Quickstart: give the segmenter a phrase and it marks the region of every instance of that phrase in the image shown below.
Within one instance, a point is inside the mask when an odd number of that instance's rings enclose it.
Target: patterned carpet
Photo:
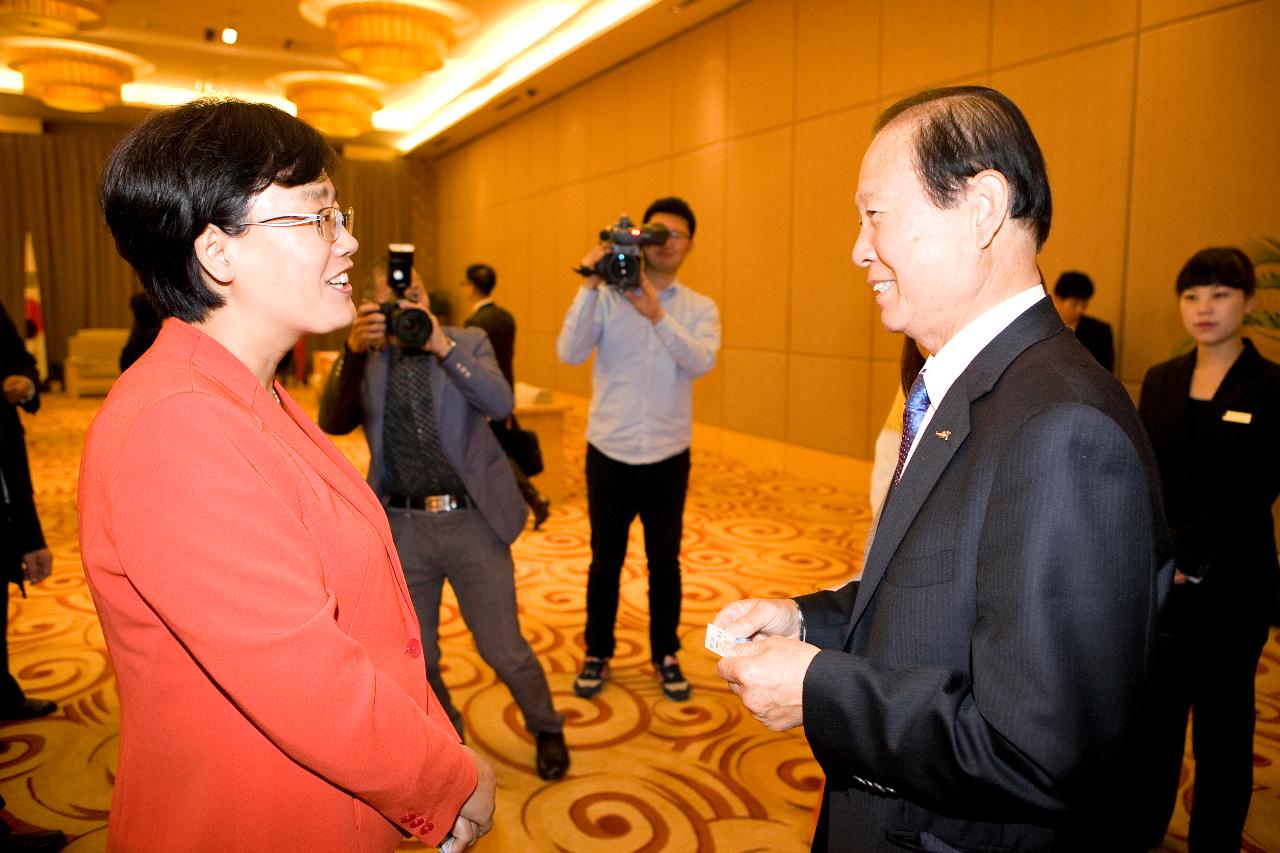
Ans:
[[[806,851],[821,775],[800,733],[773,734],[756,723],[714,674],[713,656],[701,650],[704,625],[725,602],[744,596],[782,596],[835,584],[857,568],[869,518],[863,485],[842,491],[695,450],[684,538],[683,666],[695,689],[688,703],[665,701],[647,663],[646,587],[638,524],[633,531],[631,554],[623,580],[614,679],[600,696],[588,701],[573,696],[571,682],[582,655],[582,611],[589,546],[581,473],[583,422],[573,417],[566,426],[569,492],[541,531],[526,531],[514,546],[524,630],[547,670],[558,707],[565,713],[573,766],[567,779],[545,784],[533,772],[533,747],[507,691],[480,659],[450,597],[442,621],[447,681],[468,722],[470,742],[491,758],[500,779],[496,827],[476,849],[484,851]],[[73,837],[70,851],[102,851],[117,745],[118,701],[108,658],[79,562],[76,538],[75,482],[83,433],[99,402],[48,395],[38,416],[26,419],[38,504],[55,560],[53,577],[26,598],[10,595],[10,666],[30,694],[57,700],[62,708],[50,719],[0,726],[0,789],[14,826],[60,827]],[[1255,788],[1245,850],[1280,851],[1280,645],[1273,635],[1260,669]],[[1187,788],[1164,849],[1185,851]],[[358,434],[337,441],[357,466],[367,465],[367,452]],[[302,389],[294,395],[314,407],[314,399]],[[426,849],[407,842],[402,850]]]

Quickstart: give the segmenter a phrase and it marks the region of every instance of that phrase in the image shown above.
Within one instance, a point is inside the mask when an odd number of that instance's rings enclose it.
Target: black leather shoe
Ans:
[[[12,833],[0,837],[0,853],[54,853],[63,849],[67,843],[67,838],[61,830],[38,830],[30,832]]]
[[[533,516],[533,529],[538,530],[549,517],[550,499],[543,494],[539,492],[534,499],[531,505]]]
[[[536,763],[538,776],[542,779],[550,781],[559,779],[564,776],[570,766],[570,760],[563,732],[539,732],[536,737]]]
[[[27,697],[18,705],[0,708],[0,720],[9,721],[20,721],[41,718],[54,713],[58,707],[54,701]]]

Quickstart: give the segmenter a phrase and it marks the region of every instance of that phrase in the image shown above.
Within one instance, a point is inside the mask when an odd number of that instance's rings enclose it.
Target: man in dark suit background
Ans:
[[[752,714],[776,731],[801,725],[827,778],[814,850],[1065,850],[1142,848],[1141,814],[1131,806],[1137,735],[1159,608],[1172,577],[1155,468],[1144,432],[1124,388],[1094,362],[1063,325],[1043,292],[1035,258],[1049,231],[1052,204],[1042,154],[1020,110],[1002,94],[979,86],[923,91],[883,113],[861,169],[857,197],[861,227],[852,258],[865,269],[886,328],[912,336],[932,353],[909,393],[900,460],[860,582],[796,598],[733,602],[714,621],[736,637],[756,638],[720,660],[719,671]]]
[[[0,374],[3,378],[4,401],[0,408],[0,508],[3,524],[4,571],[0,581],[6,588],[9,583],[23,584],[25,580],[37,585],[50,575],[53,556],[46,545],[33,497],[33,487],[25,442],[25,433],[17,408],[34,414],[40,406],[36,361],[26,349],[7,311],[0,307]],[[58,709],[55,702],[26,696],[7,666],[7,605],[0,613],[0,652],[6,667],[0,675],[0,720],[22,720],[46,716]]]
[[[1102,366],[1110,372],[1114,372],[1114,347],[1111,325],[1103,321],[1085,315],[1088,304],[1094,293],[1094,285],[1089,276],[1079,271],[1068,271],[1061,274],[1055,284],[1052,294],[1054,305],[1065,325],[1075,333],[1077,338]]]
[[[319,425],[330,434],[347,434],[362,423],[370,451],[369,484],[385,506],[419,624],[428,680],[461,736],[464,721],[440,675],[439,612],[444,581],[448,579],[482,658],[509,688],[536,743],[536,769],[541,779],[559,779],[569,767],[562,715],[554,709],[546,677],[520,628],[510,545],[523,529],[526,514],[507,459],[487,422],[506,418],[513,406],[513,391],[499,370],[490,341],[482,330],[441,326],[430,313],[431,333],[421,347],[407,347],[388,335],[386,319],[376,302],[365,301],[326,383],[319,406]],[[401,307],[420,307],[421,286],[416,273]],[[374,277],[380,303],[392,298],[382,270]]]
[[[513,315],[495,303],[491,296],[496,283],[496,272],[488,264],[476,263],[467,268],[463,285],[463,295],[470,306],[470,313],[465,320],[464,326],[482,328],[487,333],[500,369],[510,385],[514,388],[513,362],[516,325]],[[541,527],[549,515],[550,500],[532,484],[516,460],[511,459],[512,467],[521,494],[533,513],[535,530]],[[510,429],[509,419],[494,420],[490,423],[495,435],[503,446],[506,432]]]

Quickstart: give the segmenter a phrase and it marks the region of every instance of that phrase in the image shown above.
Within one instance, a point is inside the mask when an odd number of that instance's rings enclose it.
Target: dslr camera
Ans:
[[[403,299],[412,282],[414,245],[391,243],[388,248],[387,282],[394,295],[390,300],[380,305],[379,309],[386,319],[387,334],[394,337],[403,349],[421,349],[433,333],[433,323],[429,314],[419,307],[401,307],[398,303]]]
[[[639,282],[642,258],[640,249],[644,245],[663,245],[671,234],[664,225],[653,223],[635,226],[626,214],[622,214],[616,224],[602,229],[599,233],[600,239],[609,243],[609,251],[592,267],[580,267],[575,270],[584,277],[599,275],[609,286],[623,290],[639,287]]]

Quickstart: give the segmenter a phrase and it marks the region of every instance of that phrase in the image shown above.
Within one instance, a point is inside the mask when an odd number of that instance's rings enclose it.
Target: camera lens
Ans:
[[[393,312],[390,323],[391,332],[403,348],[421,348],[431,336],[433,326],[429,315],[423,310],[416,308],[400,308]]]

